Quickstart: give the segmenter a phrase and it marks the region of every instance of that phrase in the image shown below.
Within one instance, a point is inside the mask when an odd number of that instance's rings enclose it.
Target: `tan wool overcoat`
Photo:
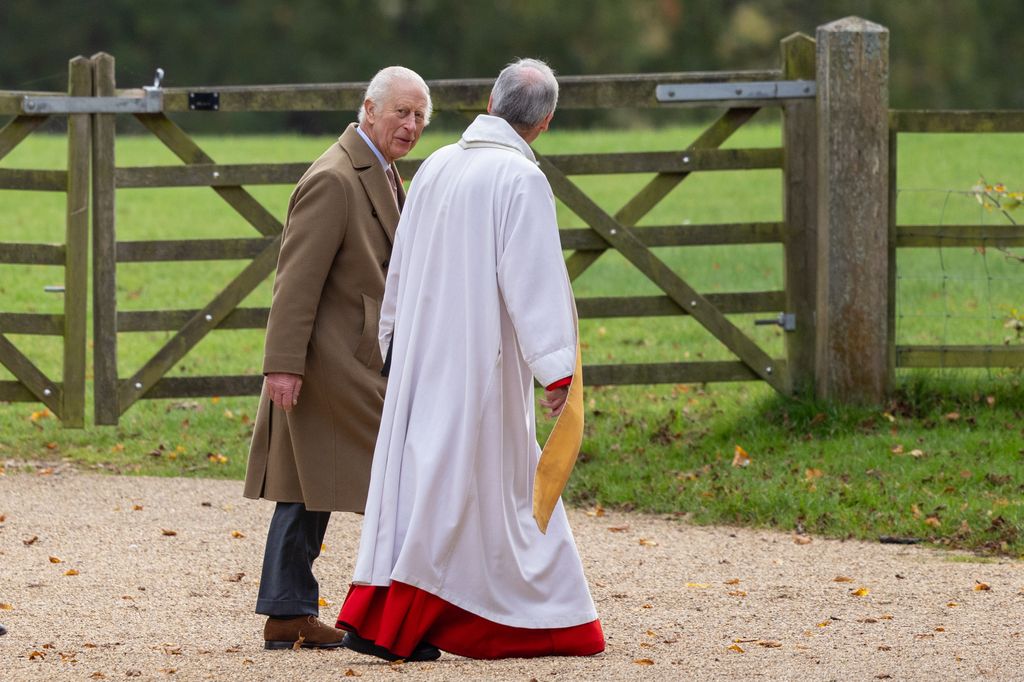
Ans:
[[[289,414],[273,405],[263,385],[250,450],[244,493],[245,497],[304,503],[309,510],[363,512],[386,383],[380,372],[383,365],[377,335],[380,307],[399,211],[382,165],[353,125],[301,177],[290,199],[279,258],[266,337],[263,373],[284,372],[303,376],[298,403]],[[399,184],[399,204],[404,202],[404,191]]]

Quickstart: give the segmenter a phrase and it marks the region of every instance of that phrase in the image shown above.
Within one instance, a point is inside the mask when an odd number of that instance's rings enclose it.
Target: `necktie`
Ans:
[[[389,182],[396,205],[398,205],[398,193],[397,184],[394,172],[390,166],[385,167],[385,172]]]

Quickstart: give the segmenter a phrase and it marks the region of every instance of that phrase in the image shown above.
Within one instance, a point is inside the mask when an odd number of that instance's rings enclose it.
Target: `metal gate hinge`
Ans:
[[[754,324],[758,326],[771,325],[777,325],[787,332],[796,330],[796,317],[795,313],[787,313],[783,312],[778,314],[776,318],[766,319],[755,319]]]

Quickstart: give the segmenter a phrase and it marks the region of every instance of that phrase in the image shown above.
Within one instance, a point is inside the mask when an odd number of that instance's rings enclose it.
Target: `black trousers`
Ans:
[[[312,571],[312,564],[319,555],[330,517],[330,512],[308,511],[303,503],[278,502],[269,526],[258,596],[255,612],[259,614],[276,617],[317,616],[319,612],[319,587]]]

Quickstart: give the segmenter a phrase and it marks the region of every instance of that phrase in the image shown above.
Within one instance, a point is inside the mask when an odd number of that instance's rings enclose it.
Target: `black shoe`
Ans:
[[[343,646],[356,652],[377,657],[391,662],[401,660],[413,662],[430,661],[438,659],[441,654],[439,649],[431,645],[422,642],[418,644],[412,653],[408,657],[397,656],[385,648],[376,644],[370,640],[361,637],[351,632],[347,632],[343,641]]]

